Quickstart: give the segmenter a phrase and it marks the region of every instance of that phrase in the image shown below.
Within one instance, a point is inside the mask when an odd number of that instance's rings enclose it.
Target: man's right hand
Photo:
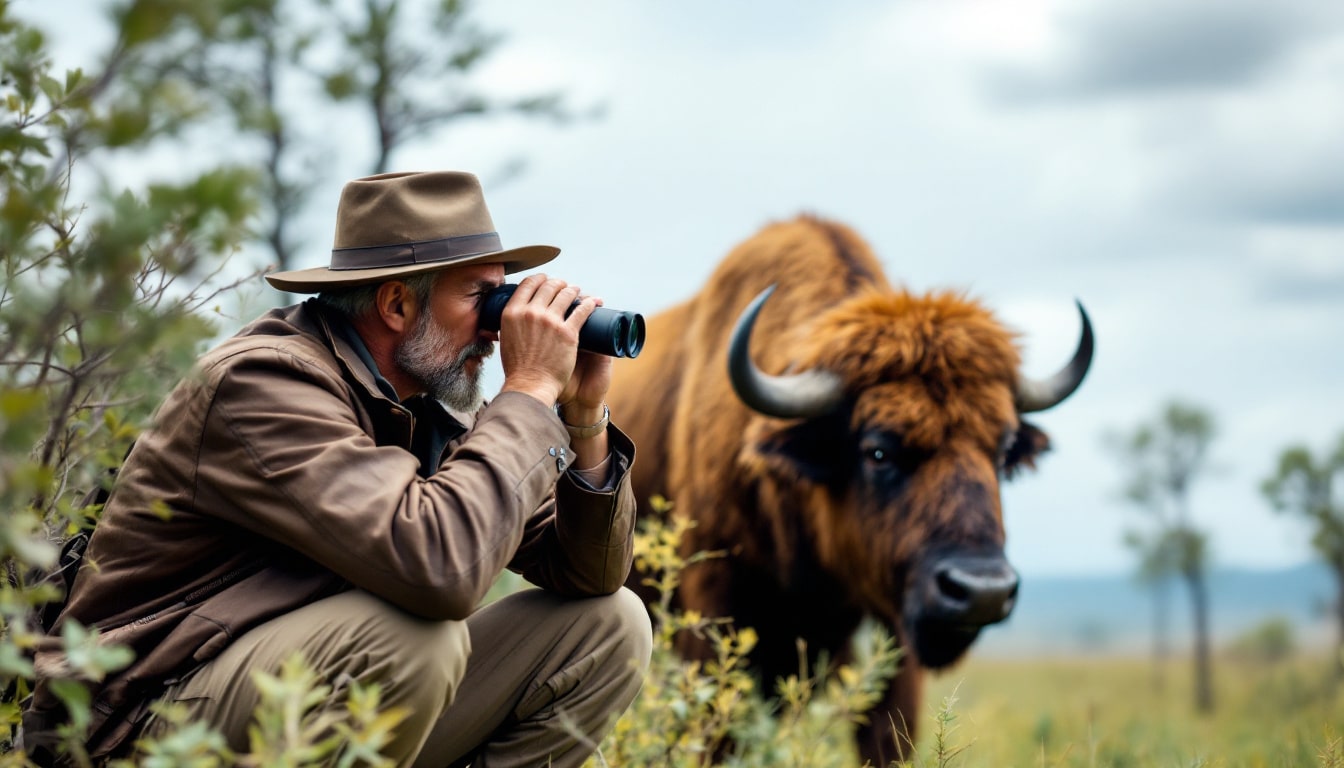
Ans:
[[[502,313],[499,333],[501,361],[505,378],[501,391],[517,391],[533,396],[549,407],[554,405],[569,382],[577,361],[579,331],[596,306],[596,299],[586,298],[566,316],[568,309],[580,295],[580,289],[557,278],[549,278],[543,274],[533,274],[521,280]]]

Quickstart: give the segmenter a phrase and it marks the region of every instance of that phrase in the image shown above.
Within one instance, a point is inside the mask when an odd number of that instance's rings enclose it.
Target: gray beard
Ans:
[[[467,372],[466,363],[472,357],[488,358],[494,351],[494,343],[478,341],[457,350],[453,349],[447,333],[432,321],[429,312],[425,311],[419,317],[411,335],[397,346],[395,357],[396,363],[419,382],[430,395],[451,409],[465,413],[474,413],[484,401],[481,385],[483,366],[478,367],[474,374]]]

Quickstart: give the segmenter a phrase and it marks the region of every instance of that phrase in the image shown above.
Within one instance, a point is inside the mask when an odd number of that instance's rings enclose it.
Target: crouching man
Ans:
[[[635,503],[628,482],[635,446],[609,422],[605,402],[613,359],[577,350],[578,330],[599,302],[564,281],[536,273],[521,280],[495,332],[479,327],[481,297],[509,274],[546,264],[560,252],[552,246],[501,247],[476,177],[456,172],[384,174],[350,182],[342,189],[330,266],[267,275],[273,287],[317,297],[267,313],[202,358],[193,373],[172,392],[124,464],[61,619],[99,627],[105,639],[134,649],[135,663],[92,687],[94,716],[85,743],[94,760],[133,754],[136,739],[167,727],[148,710],[155,700],[178,702],[223,733],[232,750],[248,750],[247,727],[258,699],[251,673],[274,672],[297,650],[334,690],[322,707],[343,711],[351,683],[380,685],[383,705],[409,711],[384,753],[403,765],[578,766],[635,696],[648,663],[652,635],[644,606],[621,586],[631,566]],[[63,674],[57,654],[42,650],[37,659],[39,683],[25,716],[24,745],[34,757],[50,757],[62,713],[48,683]],[[476,608],[506,567],[538,586]],[[505,379],[498,395],[484,404],[480,374],[498,342]]]

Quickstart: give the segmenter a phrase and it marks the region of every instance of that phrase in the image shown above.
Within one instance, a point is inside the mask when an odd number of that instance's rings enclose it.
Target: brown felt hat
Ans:
[[[380,174],[351,181],[342,190],[337,212],[335,237],[330,266],[271,273],[264,277],[274,288],[299,293],[315,293],[331,289],[367,284],[473,263],[502,263],[509,274],[550,262],[560,249],[546,244],[504,249],[488,212],[479,179],[466,172],[439,171]]]

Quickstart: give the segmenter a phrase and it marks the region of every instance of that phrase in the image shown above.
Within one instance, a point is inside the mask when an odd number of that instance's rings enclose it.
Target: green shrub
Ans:
[[[672,768],[707,765],[717,758],[728,766],[853,766],[852,734],[894,673],[899,655],[892,638],[875,629],[865,632],[852,664],[837,666],[825,663],[774,683],[774,691],[762,692],[746,666],[746,658],[758,640],[753,629],[671,608],[684,569],[718,553],[679,554],[682,538],[691,523],[682,517],[667,514],[671,507],[665,500],[655,499],[656,515],[644,523],[636,539],[636,566],[659,599],[653,606],[654,646],[652,661],[641,693],[588,763],[592,766],[665,766]],[[687,631],[709,639],[717,655],[706,661],[683,661],[674,650],[675,637]]]

